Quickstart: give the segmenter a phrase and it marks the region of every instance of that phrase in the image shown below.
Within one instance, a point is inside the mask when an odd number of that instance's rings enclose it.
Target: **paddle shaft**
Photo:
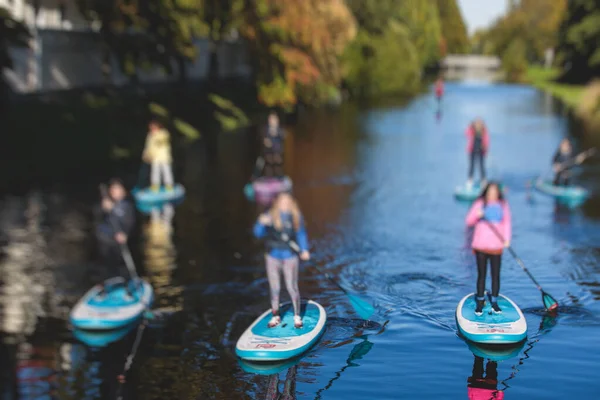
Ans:
[[[265,161],[263,157],[262,156],[258,156],[258,157],[255,164],[254,170],[251,176],[250,181],[254,181],[262,171],[264,167],[265,163]]]
[[[119,243],[120,249],[127,268],[131,278],[134,279],[139,279],[136,269],[131,253],[126,243]],[[114,220],[111,213],[109,211],[109,221],[112,227],[115,232],[119,232],[120,230]],[[110,199],[108,195],[107,190],[105,185],[100,185],[100,189],[101,195],[103,199]]]
[[[559,164],[558,170],[555,172],[557,173],[561,172],[567,169],[580,164],[588,158],[596,153],[597,149],[595,148],[591,148],[581,153],[575,157],[576,160],[573,162],[563,164],[565,165]],[[577,157],[583,156],[581,160],[577,161]]]
[[[527,268],[524,263],[516,253],[512,247],[513,246],[508,246],[508,250],[519,265],[523,269],[539,290],[543,290],[540,285]],[[497,229],[490,221],[483,219],[500,240],[504,243],[505,239]]]

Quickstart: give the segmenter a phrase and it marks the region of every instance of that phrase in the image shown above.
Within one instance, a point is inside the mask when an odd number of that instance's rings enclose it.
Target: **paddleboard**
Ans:
[[[281,192],[287,192],[291,191],[293,186],[290,178],[286,176],[281,179],[265,177],[259,178],[252,183],[252,187],[254,191],[254,196],[258,202],[268,202],[270,201]]]
[[[459,303],[456,310],[456,319],[458,328],[461,335],[468,340],[476,343],[495,344],[505,344],[518,343],[526,339],[527,335],[527,325],[526,320],[522,312],[516,304],[506,296],[499,295],[498,300],[498,305],[502,309],[502,313],[498,314],[492,312],[490,301],[486,301],[482,316],[475,315],[476,302],[474,292],[464,297]]]
[[[106,293],[103,297],[99,297],[101,286],[97,285],[92,288],[80,299],[71,312],[70,321],[75,328],[89,330],[108,330],[117,329],[133,323],[141,318],[146,310],[152,303],[154,295],[151,285],[147,282],[138,278],[134,281],[127,281],[119,276],[105,281]],[[130,299],[125,298],[126,291],[124,287],[128,283],[132,289],[133,295]]]
[[[518,356],[524,346],[526,341],[524,340],[515,344],[502,345],[478,344],[467,340],[466,343],[470,351],[476,356],[498,362],[507,360]]]
[[[172,190],[167,190],[163,185],[158,191],[154,191],[150,188],[146,188],[132,192],[138,206],[159,205],[166,202],[174,202],[182,199],[185,195],[185,188],[180,184],[176,184]]]
[[[553,197],[559,201],[568,204],[581,204],[588,198],[588,191],[582,187],[576,186],[559,186],[552,184],[552,182],[538,178],[535,182],[535,188],[542,193]]]
[[[139,324],[133,323],[120,328],[106,331],[97,331],[77,329],[73,330],[73,336],[78,340],[89,347],[100,348],[105,347],[112,343],[119,341],[136,328]]]
[[[248,329],[242,334],[237,343],[235,351],[240,358],[252,361],[278,361],[285,360],[299,356],[311,348],[318,340],[324,331],[327,317],[324,308],[316,302],[310,300],[301,304],[301,314],[304,324],[302,328],[295,328],[293,318],[293,308],[291,303],[285,303],[279,308],[282,321],[279,325],[273,328],[268,328],[268,323],[272,316],[270,309],[266,311],[252,323]]]
[[[465,184],[456,187],[454,194],[455,194],[456,199],[466,201],[474,201],[480,196],[482,189],[479,183],[474,183],[473,185],[469,185]]]
[[[263,375],[267,376],[280,373],[286,370],[295,365],[299,364],[303,357],[296,357],[291,359],[282,361],[266,362],[256,362],[240,359],[238,357],[238,362],[241,368],[245,372],[259,375]]]

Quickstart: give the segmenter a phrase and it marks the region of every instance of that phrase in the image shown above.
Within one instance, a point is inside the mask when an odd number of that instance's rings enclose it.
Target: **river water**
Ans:
[[[600,390],[597,374],[600,328],[600,201],[597,164],[591,160],[578,173],[576,181],[592,191],[593,197],[579,209],[565,209],[539,194],[529,193],[526,183],[545,169],[561,137],[575,133],[548,97],[528,87],[469,82],[448,84],[441,114],[429,94],[402,106],[387,104],[360,108],[349,103],[337,111],[322,111],[303,116],[298,125],[289,128],[286,167],[306,218],[315,262],[377,307],[377,315],[367,325],[355,315],[345,296],[308,265],[300,272],[302,297],[315,299],[327,309],[329,321],[323,339],[296,364],[275,366],[271,374],[253,373],[233,356],[234,341],[255,317],[269,306],[260,245],[250,235],[259,208],[241,194],[255,158],[248,135],[221,135],[217,157],[205,161],[198,146],[190,146],[182,161],[180,178],[188,190],[184,204],[150,216],[140,215],[140,235],[132,247],[140,269],[156,289],[155,315],[144,328],[117,333],[106,347],[97,345],[111,338],[82,336],[68,329],[67,311],[94,281],[90,204],[95,190],[38,192],[3,198],[0,219],[2,230],[2,344],[0,358],[3,399],[113,399],[120,393],[127,399],[467,399],[467,382],[478,359],[457,335],[453,312],[459,300],[474,289],[476,275],[464,220],[468,205],[453,200],[453,189],[466,179],[465,127],[476,115],[484,118],[491,132],[491,149],[487,164],[490,176],[506,183],[513,216],[513,245],[535,277],[563,306],[557,317],[544,316],[539,292],[507,253],[503,260],[501,290],[524,309],[529,327],[528,342],[509,359],[487,364],[489,379],[497,372],[497,387],[507,399],[595,398]],[[117,381],[138,337],[140,341],[124,385]],[[575,147],[586,148],[596,143],[583,137]]]

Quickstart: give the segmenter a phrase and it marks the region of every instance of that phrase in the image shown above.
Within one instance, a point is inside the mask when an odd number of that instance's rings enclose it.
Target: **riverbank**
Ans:
[[[555,81],[560,76],[560,70],[556,68],[547,69],[543,67],[533,66],[528,68],[526,76],[527,81],[533,86],[550,93],[551,94],[566,105],[569,109],[574,110],[578,107],[584,91],[585,87],[581,85],[571,85],[559,83]]]
[[[542,67],[534,66],[527,69],[527,80],[531,85],[549,93],[565,106],[568,112],[575,118],[582,123],[586,132],[600,137],[600,82],[596,81],[592,82],[587,85],[575,85],[560,83],[555,80],[561,75],[560,69],[554,68],[547,69]]]

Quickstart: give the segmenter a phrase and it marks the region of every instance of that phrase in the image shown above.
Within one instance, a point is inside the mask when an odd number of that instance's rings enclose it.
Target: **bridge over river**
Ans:
[[[452,54],[444,58],[441,64],[447,79],[468,79],[470,78],[496,80],[500,75],[501,65],[501,61],[499,57],[478,55],[470,55]]]

